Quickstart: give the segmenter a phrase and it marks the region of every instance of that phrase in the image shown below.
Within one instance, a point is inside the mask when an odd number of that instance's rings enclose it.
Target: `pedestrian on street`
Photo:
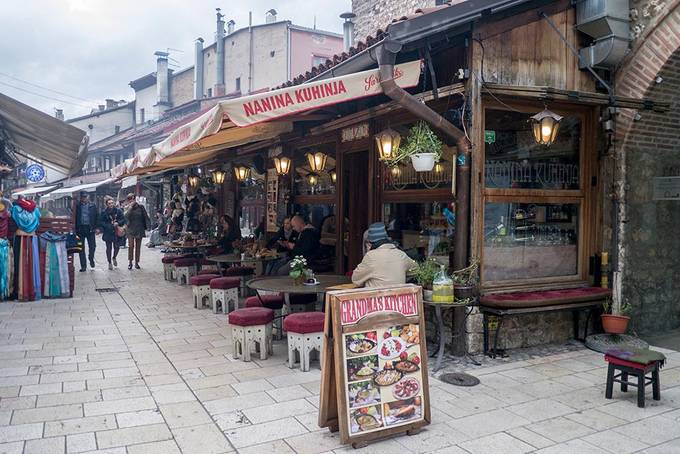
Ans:
[[[101,213],[99,218],[100,222],[100,228],[102,232],[102,238],[106,245],[106,255],[108,263],[108,269],[112,270],[115,265],[117,268],[117,256],[119,252],[120,240],[120,235],[125,236],[125,218],[122,210],[116,207],[114,199],[108,196],[105,201],[106,207]]]
[[[137,203],[134,193],[127,194],[128,205],[125,212],[125,218],[127,225],[128,251],[128,258],[129,262],[128,269],[132,270],[134,257],[134,265],[136,269],[140,269],[139,263],[140,259],[142,237],[144,239],[146,230],[150,227],[150,220],[146,210],[142,205]]]
[[[83,247],[79,253],[80,264],[81,266],[80,272],[85,272],[87,268],[87,263],[85,251],[85,241],[87,241],[88,249],[87,257],[92,268],[96,267],[94,259],[96,246],[95,239],[96,231],[99,224],[98,219],[98,211],[96,205],[89,200],[89,194],[86,192],[80,192],[80,202],[77,206],[76,211],[76,234],[81,237],[83,243]]]

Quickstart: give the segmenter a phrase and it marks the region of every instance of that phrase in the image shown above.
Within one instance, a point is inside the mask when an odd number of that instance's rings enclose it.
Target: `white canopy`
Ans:
[[[30,195],[34,195],[42,193],[47,192],[58,186],[56,185],[52,185],[50,186],[36,186],[17,191],[11,194],[13,197]]]
[[[56,199],[68,196],[76,192],[94,192],[97,187],[110,183],[115,181],[115,178],[109,178],[98,182],[83,184],[78,185],[69,187],[64,187],[54,190],[45,196],[51,199]]]

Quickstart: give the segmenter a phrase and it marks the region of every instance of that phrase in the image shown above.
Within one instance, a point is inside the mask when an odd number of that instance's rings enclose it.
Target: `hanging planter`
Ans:
[[[388,161],[386,161],[389,165],[393,166],[409,157],[416,172],[427,172],[432,171],[435,165],[441,159],[443,143],[435,133],[430,128],[427,123],[421,120],[414,125],[409,131],[405,144],[398,149],[394,157]]]

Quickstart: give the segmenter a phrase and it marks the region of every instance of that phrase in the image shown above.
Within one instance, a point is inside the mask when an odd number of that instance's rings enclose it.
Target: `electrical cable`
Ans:
[[[4,82],[0,81],[0,84],[29,94],[64,103],[69,104],[76,106],[91,109],[94,107],[91,105],[89,106],[72,102],[57,98],[35,92]]]
[[[81,101],[88,102],[88,103],[93,101],[75,96],[39,85],[19,78],[15,77],[3,72],[0,72],[0,76],[3,76],[25,84],[48,91],[64,96],[75,99]]]

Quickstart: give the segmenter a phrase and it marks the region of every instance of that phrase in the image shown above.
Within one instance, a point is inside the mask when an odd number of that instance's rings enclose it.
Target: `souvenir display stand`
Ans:
[[[427,357],[421,286],[405,285],[389,288],[340,290],[327,292],[320,396],[319,425],[333,431],[340,430],[341,441],[356,447],[364,446],[370,441],[401,433],[412,435],[431,422],[430,411]]]

